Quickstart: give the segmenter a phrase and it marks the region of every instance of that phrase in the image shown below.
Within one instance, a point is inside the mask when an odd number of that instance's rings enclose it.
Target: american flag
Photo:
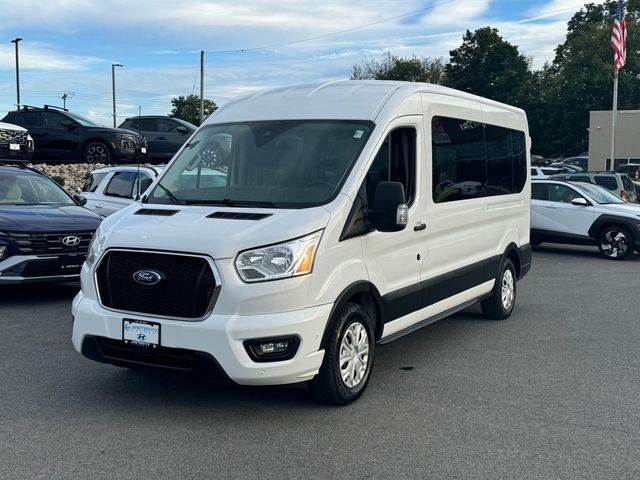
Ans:
[[[614,51],[614,67],[618,70],[624,66],[626,62],[626,42],[627,36],[625,19],[624,14],[624,1],[619,0],[616,13],[611,40],[611,44]]]

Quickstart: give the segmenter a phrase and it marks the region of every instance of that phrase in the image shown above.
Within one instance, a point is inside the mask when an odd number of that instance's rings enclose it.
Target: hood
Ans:
[[[135,137],[143,137],[142,133],[131,130],[122,128],[100,127],[87,127],[90,131],[97,133],[117,134],[124,135],[132,135]]]
[[[330,212],[322,207],[295,210],[273,209],[238,208],[214,206],[144,205],[134,204],[108,217],[103,226],[107,233],[105,248],[116,247],[165,250],[207,254],[216,259],[234,257],[240,251],[294,239],[325,228],[330,218]],[[233,214],[244,213],[269,215],[263,219],[245,220],[223,218],[206,218],[215,212]],[[141,215],[135,214],[139,209],[150,210],[179,210],[171,216]]]
[[[20,126],[8,123],[2,122],[0,122],[0,129],[10,130],[19,131],[26,131],[28,130]]]
[[[634,216],[636,219],[640,221],[640,204],[625,203],[623,204],[602,204],[598,206],[599,210],[603,210],[608,213],[615,214],[625,214],[630,216]]]
[[[23,233],[73,231],[88,231],[95,230],[103,219],[93,212],[83,207],[77,206],[48,206],[44,205],[28,206],[0,206],[0,231],[25,232]]]

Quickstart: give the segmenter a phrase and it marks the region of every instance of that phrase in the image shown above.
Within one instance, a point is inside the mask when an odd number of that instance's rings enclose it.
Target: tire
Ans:
[[[319,374],[309,382],[309,387],[313,396],[318,400],[327,403],[337,405],[346,405],[352,403],[362,395],[366,388],[369,380],[373,364],[375,348],[374,321],[370,314],[362,305],[355,303],[347,303],[337,313]],[[350,349],[355,344],[356,348]]]
[[[83,163],[92,164],[96,164],[98,163],[107,165],[112,164],[112,158],[111,153],[107,145],[101,142],[92,142],[87,144],[83,151]]]
[[[485,317],[496,320],[503,320],[509,317],[514,309],[516,297],[516,273],[515,268],[511,259],[505,258],[502,263],[499,274],[496,280],[491,296],[487,299],[481,302],[482,311]]]
[[[603,229],[598,236],[598,247],[601,254],[606,258],[612,260],[624,260],[630,257],[634,251],[634,239],[628,228],[622,225],[611,225]]]

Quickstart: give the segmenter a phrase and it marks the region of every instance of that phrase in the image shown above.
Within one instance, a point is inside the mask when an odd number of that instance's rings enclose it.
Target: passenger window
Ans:
[[[565,203],[571,203],[572,200],[576,198],[582,198],[582,196],[575,191],[569,187],[563,185],[559,185],[551,184],[549,187],[549,201]]]
[[[531,168],[531,176],[537,176],[538,174],[537,169],[533,168]]]
[[[110,181],[105,192],[105,195],[123,198],[127,198],[131,199],[133,196],[133,189],[136,176],[136,172],[117,172]]]
[[[155,119],[145,118],[141,119],[137,119],[131,123],[131,128],[136,130],[143,131],[157,131],[157,128]]]
[[[87,192],[95,192],[99,184],[102,180],[108,173],[92,173],[87,179],[82,187],[82,191]]]
[[[148,175],[144,173],[140,173],[138,177],[138,179],[136,183],[137,185],[136,191],[137,195],[141,195],[143,193],[148,189],[151,184],[153,180]]]
[[[27,112],[20,113],[19,120],[21,126],[28,127],[39,126],[41,122],[41,114],[38,112]]]
[[[64,116],[54,112],[43,112],[43,126],[48,127],[63,128],[62,123],[66,121],[70,121]]]
[[[531,188],[532,186],[532,199],[539,200],[548,200],[548,184],[532,183]]]
[[[437,203],[508,194],[521,192],[526,182],[526,167],[527,159],[526,144],[524,132],[469,120],[437,116],[432,118],[432,159],[433,201]],[[533,167],[530,172],[533,177],[538,173]]]
[[[618,186],[617,182],[615,178],[611,176],[594,176],[594,180],[596,184],[608,189],[612,191],[616,191]]]
[[[378,184],[383,181],[391,181],[403,183],[407,204],[411,204],[414,194],[416,155],[416,129],[409,127],[403,127],[392,131],[385,139],[374,160],[365,179],[365,186],[367,194],[367,201],[369,205],[373,204],[376,189]]]
[[[165,133],[174,132],[179,125],[178,123],[172,120],[166,119],[158,119],[157,122],[157,130],[160,132],[167,132]]]

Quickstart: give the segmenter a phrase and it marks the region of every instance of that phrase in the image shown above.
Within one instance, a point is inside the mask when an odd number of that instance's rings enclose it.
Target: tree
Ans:
[[[446,85],[453,88],[496,100],[523,108],[527,106],[528,89],[533,78],[530,69],[530,61],[523,55],[518,52],[518,48],[504,40],[498,33],[497,29],[489,27],[483,27],[471,33],[468,29],[463,37],[463,44],[450,52],[450,62],[446,65],[445,70],[447,81]]]
[[[588,4],[574,15],[568,23],[568,31],[565,42],[556,48],[556,54],[552,64],[546,65],[543,72],[544,88],[541,93],[541,102],[545,104],[548,118],[541,137],[545,141],[546,150],[540,150],[546,154],[578,154],[588,148],[589,111],[594,110],[611,110],[613,89],[613,53],[610,40],[617,1],[607,1],[601,5]],[[640,0],[628,0],[626,18],[628,37],[627,63],[619,72],[619,86],[618,109],[636,109],[640,103],[640,59],[635,53],[640,42],[639,20]]]
[[[172,109],[170,114],[174,117],[181,119],[196,125],[200,125],[200,95],[193,95],[175,97],[171,99]],[[212,100],[204,99],[204,117],[205,119],[215,111],[218,107]]]
[[[440,84],[444,84],[444,62],[440,59],[433,59],[426,57],[416,57],[415,55],[410,58],[403,58],[393,55],[387,50],[380,61],[373,59],[365,60],[360,64],[354,66],[351,75],[352,80],[370,79],[381,80],[396,80]]]

